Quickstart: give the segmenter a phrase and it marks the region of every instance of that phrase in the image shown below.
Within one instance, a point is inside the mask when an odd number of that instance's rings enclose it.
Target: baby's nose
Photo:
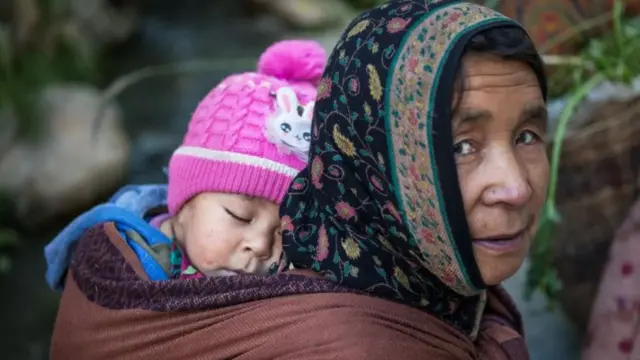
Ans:
[[[253,255],[259,259],[266,259],[270,258],[272,254],[273,240],[271,240],[266,236],[261,236],[259,237],[255,237],[250,241],[247,242],[245,246],[245,251],[250,251]]]

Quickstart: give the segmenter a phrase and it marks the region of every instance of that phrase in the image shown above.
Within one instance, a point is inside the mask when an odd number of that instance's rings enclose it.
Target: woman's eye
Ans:
[[[529,145],[537,143],[540,139],[540,137],[531,131],[522,131],[524,132],[520,133],[516,140],[516,144],[520,144]]]
[[[458,156],[465,156],[475,152],[475,150],[469,140],[464,140],[459,142],[454,145],[454,154]]]
[[[242,217],[238,215],[226,208],[224,208],[224,209],[228,215],[229,215],[236,220],[245,223],[250,223],[251,221],[251,219]]]

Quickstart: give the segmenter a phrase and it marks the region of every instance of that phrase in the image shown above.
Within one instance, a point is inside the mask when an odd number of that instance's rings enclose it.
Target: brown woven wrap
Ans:
[[[135,255],[111,223],[88,231],[77,247],[62,298],[53,336],[50,359],[55,360],[147,360],[197,360],[236,359],[243,360],[303,359],[492,360],[529,360],[522,337],[520,317],[507,294],[500,288],[491,288],[476,343],[451,326],[420,310],[394,302],[344,291],[332,282],[316,277],[296,275],[282,275],[271,277],[237,277],[163,281],[149,281]]]
[[[569,316],[581,329],[585,329],[602,270],[615,232],[625,218],[638,195],[640,188],[638,173],[640,169],[640,96],[628,101],[603,103],[590,112],[583,125],[569,133],[564,143],[560,163],[557,198],[558,209],[562,218],[554,237],[555,263],[564,286],[561,295],[561,301]]]

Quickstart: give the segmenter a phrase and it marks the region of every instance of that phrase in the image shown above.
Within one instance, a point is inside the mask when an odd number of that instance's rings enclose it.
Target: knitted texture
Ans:
[[[230,75],[206,95],[194,112],[182,144],[174,153],[169,164],[168,206],[171,213],[176,214],[186,201],[203,192],[217,192],[243,194],[266,199],[280,204],[293,178],[306,164],[310,136],[311,116],[316,95],[316,87],[326,63],[326,54],[321,45],[313,41],[291,40],[276,43],[267,49],[258,62],[258,72]]]

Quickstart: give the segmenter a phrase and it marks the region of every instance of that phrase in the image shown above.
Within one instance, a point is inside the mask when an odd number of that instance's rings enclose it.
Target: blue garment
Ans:
[[[64,278],[68,268],[76,245],[86,231],[95,226],[112,221],[139,258],[143,268],[151,280],[167,280],[168,278],[160,264],[138,244],[127,237],[125,233],[128,229],[136,232],[151,246],[159,244],[171,244],[171,240],[157,229],[146,222],[142,217],[149,209],[166,204],[167,185],[127,185],[114,194],[108,202],[97,206],[79,216],[68,225],[45,247],[44,254],[47,262],[46,281],[51,288],[57,291],[62,291],[64,284]]]

